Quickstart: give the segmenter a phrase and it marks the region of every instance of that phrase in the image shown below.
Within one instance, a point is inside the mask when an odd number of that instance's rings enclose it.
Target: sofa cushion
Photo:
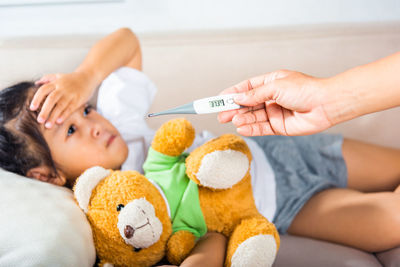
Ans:
[[[399,247],[379,253],[376,253],[376,256],[381,263],[384,267],[396,267],[400,266],[400,247]]]
[[[289,235],[281,235],[281,246],[278,252],[274,266],[275,267],[285,267],[289,266],[306,267],[318,267],[322,266],[327,267],[357,267],[361,266],[366,267],[380,267],[381,265],[373,254],[368,253],[349,247],[332,243],[306,238]]]

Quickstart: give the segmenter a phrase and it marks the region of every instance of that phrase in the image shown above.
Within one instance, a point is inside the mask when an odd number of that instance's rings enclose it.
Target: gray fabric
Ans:
[[[275,261],[272,267],[352,267],[382,267],[382,266],[373,254],[364,252],[360,250],[345,246],[323,241],[289,235],[281,235],[281,246],[279,250]],[[386,265],[389,266],[400,266],[398,265]]]
[[[342,135],[322,134],[291,137],[279,136],[271,136],[253,137],[252,139],[256,141],[263,150],[275,174],[276,184],[277,209],[273,221],[280,233],[285,234],[295,216],[309,199],[318,192],[328,188],[347,186],[347,169],[342,154],[342,147],[343,139]]]
[[[376,253],[376,256],[383,266],[388,267],[400,267],[400,247],[398,247],[393,249],[378,253]]]

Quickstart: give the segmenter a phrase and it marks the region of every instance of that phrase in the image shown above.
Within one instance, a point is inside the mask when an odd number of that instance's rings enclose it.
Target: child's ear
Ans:
[[[58,176],[54,176],[50,168],[46,166],[39,166],[37,167],[31,168],[31,169],[27,171],[26,176],[32,178],[45,182],[51,183],[57,185],[63,186],[66,182],[66,177],[65,179],[64,175],[60,174]]]

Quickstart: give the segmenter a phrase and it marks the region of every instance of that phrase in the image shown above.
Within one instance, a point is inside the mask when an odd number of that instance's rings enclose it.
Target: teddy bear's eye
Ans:
[[[124,207],[124,205],[122,204],[118,204],[116,209],[117,209],[118,212],[122,210]]]

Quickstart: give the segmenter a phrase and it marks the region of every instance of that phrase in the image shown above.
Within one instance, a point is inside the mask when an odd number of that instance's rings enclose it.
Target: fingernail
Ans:
[[[31,104],[30,107],[31,110],[34,110],[38,107],[33,104]]]
[[[242,118],[238,117],[240,116],[235,115],[232,120],[233,124],[237,125],[241,125],[243,122]]]
[[[245,132],[245,131],[244,127],[240,127],[236,129],[237,133],[241,134],[242,136]]]
[[[245,94],[241,93],[242,94],[239,94],[235,96],[234,97],[234,101],[243,101],[245,98]]]
[[[240,127],[236,129],[238,134],[246,136],[249,135],[249,128],[247,126],[243,126],[241,127]]]
[[[46,120],[44,118],[40,117],[38,117],[37,120],[39,123],[42,123]]]
[[[51,128],[52,127],[52,123],[50,122],[46,122],[45,127],[47,128]]]
[[[56,121],[56,123],[61,124],[63,120],[62,118],[58,118]]]
[[[223,115],[222,114],[218,114],[217,118],[219,123],[225,123],[225,121],[223,119]]]

